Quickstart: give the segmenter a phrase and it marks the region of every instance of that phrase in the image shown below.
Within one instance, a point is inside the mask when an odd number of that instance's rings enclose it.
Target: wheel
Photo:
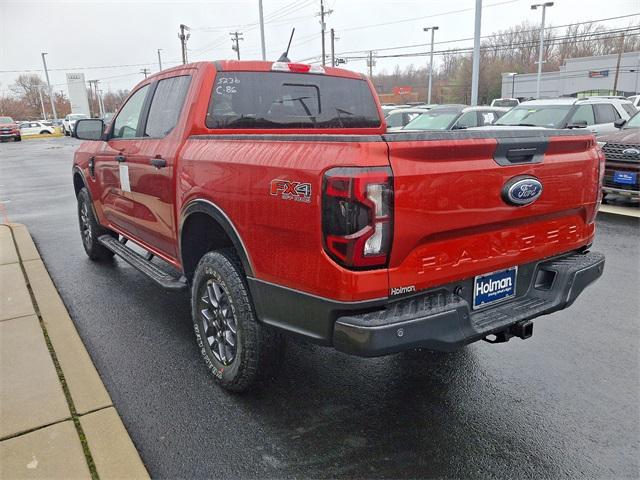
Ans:
[[[20,142],[22,140],[21,137],[22,136],[18,136],[14,138],[15,143],[16,142]]]
[[[41,134],[51,134],[51,132],[47,130],[44,130],[39,133]]]
[[[67,129],[63,127],[63,132],[64,136],[69,136],[69,132],[66,130]]]
[[[98,242],[98,237],[105,234],[109,234],[116,236],[115,232],[106,229],[100,225],[94,215],[89,194],[86,187],[81,189],[77,197],[78,205],[78,216],[82,242],[86,253],[90,259],[96,261],[109,259],[115,254]]]
[[[192,315],[197,342],[207,366],[218,384],[230,391],[239,392],[248,390],[273,367],[277,364],[282,355],[283,339],[279,333],[257,322],[244,274],[234,253],[227,250],[211,251],[204,255],[197,266],[192,283]]]

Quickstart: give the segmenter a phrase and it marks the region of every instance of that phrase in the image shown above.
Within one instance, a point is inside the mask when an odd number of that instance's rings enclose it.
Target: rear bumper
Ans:
[[[517,297],[499,305],[474,311],[471,307],[470,293],[472,279],[456,289],[457,295],[448,287],[388,304],[384,308],[363,314],[341,316],[336,320],[333,333],[333,345],[337,350],[360,356],[378,356],[414,348],[424,348],[432,350],[451,351],[490,335],[507,330],[514,324],[563,309],[571,305],[582,291],[602,275],[604,267],[604,255],[596,252],[585,252],[565,255],[519,268]]]

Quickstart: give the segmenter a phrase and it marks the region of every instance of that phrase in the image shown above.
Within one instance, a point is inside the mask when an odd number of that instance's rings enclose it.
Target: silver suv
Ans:
[[[614,122],[621,119],[628,120],[637,110],[630,101],[623,97],[616,97],[594,96],[595,97],[544,99],[527,101],[512,109],[494,123],[495,125],[512,126],[528,126],[552,128],[587,128],[597,136],[617,132]]]

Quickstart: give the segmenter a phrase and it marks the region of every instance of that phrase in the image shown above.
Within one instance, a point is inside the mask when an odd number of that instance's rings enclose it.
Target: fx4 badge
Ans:
[[[284,200],[292,200],[306,203],[310,203],[311,199],[311,184],[277,179],[271,180],[270,193],[271,195],[278,196]]]

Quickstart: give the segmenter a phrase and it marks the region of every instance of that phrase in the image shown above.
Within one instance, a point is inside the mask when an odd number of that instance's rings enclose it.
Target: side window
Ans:
[[[628,116],[633,116],[636,112],[637,111],[633,104],[629,103],[623,103],[621,105],[625,111],[630,115]]]
[[[413,120],[418,116],[421,114],[417,113],[413,112],[415,113],[410,113],[406,114],[406,120],[405,125]]]
[[[471,111],[463,114],[454,125],[454,128],[465,128],[474,127],[478,126],[477,117],[477,111]]]
[[[386,119],[387,127],[402,127],[403,125],[403,114],[401,113],[390,114]]]
[[[478,111],[480,123],[479,124],[480,126],[489,125],[493,123],[497,118],[496,114],[494,112],[488,111],[480,111],[479,113]]]
[[[149,137],[161,138],[169,134],[176,125],[182,109],[188,90],[191,78],[190,76],[178,76],[159,81],[153,97],[145,129],[144,136]]]
[[[149,85],[145,85],[134,93],[120,110],[115,120],[111,138],[135,138],[140,120],[142,110]]]
[[[620,118],[620,116],[612,104],[594,104],[595,113],[597,118],[597,124],[607,123],[611,123]]]
[[[592,105],[579,105],[573,114],[571,119],[568,123],[573,123],[585,121],[587,125],[592,125],[596,123],[595,120]]]

